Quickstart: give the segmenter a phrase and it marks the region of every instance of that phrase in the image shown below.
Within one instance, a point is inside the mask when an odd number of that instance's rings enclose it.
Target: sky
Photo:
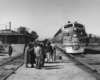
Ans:
[[[21,26],[24,26],[28,28],[29,30],[29,32],[34,31],[36,31],[39,36],[39,39],[52,38],[57,31],[64,25],[67,24],[68,21],[74,22],[76,21],[85,25],[86,31],[87,33],[91,33],[100,36],[100,25],[99,27],[100,21],[100,0],[0,0],[0,29],[4,29],[6,28],[5,26],[7,25],[9,29],[8,23],[11,22],[11,29],[14,30]],[[4,24],[6,25],[3,25]]]

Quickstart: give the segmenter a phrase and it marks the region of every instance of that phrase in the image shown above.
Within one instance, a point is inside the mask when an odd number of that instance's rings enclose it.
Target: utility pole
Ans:
[[[11,31],[11,22],[9,22],[9,28]]]

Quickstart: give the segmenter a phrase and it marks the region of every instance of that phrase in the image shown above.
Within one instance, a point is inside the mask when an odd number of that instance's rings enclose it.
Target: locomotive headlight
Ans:
[[[73,34],[73,37],[77,37],[77,35],[75,34]]]
[[[74,28],[74,31],[77,31],[77,28]]]

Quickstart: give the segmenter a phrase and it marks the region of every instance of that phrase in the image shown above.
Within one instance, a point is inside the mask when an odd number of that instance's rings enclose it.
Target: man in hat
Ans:
[[[34,51],[36,55],[36,68],[39,69],[41,68],[41,61],[43,57],[42,54],[42,50],[40,46],[40,44],[35,44],[35,51]]]

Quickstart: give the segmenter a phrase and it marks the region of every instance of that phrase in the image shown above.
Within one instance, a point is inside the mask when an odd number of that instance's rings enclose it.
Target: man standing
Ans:
[[[34,67],[35,62],[35,58],[34,47],[34,43],[30,43],[32,44],[30,45],[28,51],[30,60],[29,60],[32,68],[33,67]]]
[[[42,52],[42,56],[41,65],[43,68],[45,60],[46,56],[44,47],[44,43],[42,42],[41,41],[40,45]]]
[[[42,56],[42,48],[41,50],[40,44],[35,44],[35,51],[34,51],[36,55],[36,68],[39,69],[41,68],[41,61],[43,57]]]
[[[52,55],[52,45],[51,47],[50,42],[48,42],[47,45],[47,53],[46,51],[47,59],[48,64],[50,62],[50,58]]]
[[[53,42],[51,43],[52,49],[51,53],[52,51],[52,60],[55,61],[56,61],[56,50],[55,43]]]

